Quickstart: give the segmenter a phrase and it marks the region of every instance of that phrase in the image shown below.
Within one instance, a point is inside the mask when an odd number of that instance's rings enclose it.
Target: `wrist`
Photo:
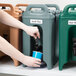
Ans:
[[[21,59],[20,57],[20,62],[23,63],[26,61],[26,56],[24,55],[22,55]]]
[[[27,56],[25,54],[21,61],[24,65],[25,64],[27,63]]]
[[[25,25],[22,27],[20,28],[25,31],[26,33],[27,31],[29,27],[30,26]]]

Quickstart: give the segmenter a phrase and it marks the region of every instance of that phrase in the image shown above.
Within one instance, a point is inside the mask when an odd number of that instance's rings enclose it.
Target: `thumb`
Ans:
[[[36,39],[37,39],[37,37],[34,33],[33,37]]]

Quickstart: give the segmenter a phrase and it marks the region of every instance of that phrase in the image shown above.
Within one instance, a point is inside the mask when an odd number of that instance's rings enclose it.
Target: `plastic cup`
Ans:
[[[42,58],[42,53],[37,51],[33,51],[32,57],[40,59]]]

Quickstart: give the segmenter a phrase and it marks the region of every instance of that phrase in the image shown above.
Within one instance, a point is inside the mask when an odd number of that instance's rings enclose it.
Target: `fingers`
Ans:
[[[36,39],[37,39],[37,36],[35,35],[32,36]]]
[[[40,67],[40,65],[35,64],[33,65],[31,66],[33,67]]]
[[[41,62],[41,60],[40,59],[36,59],[36,61]]]
[[[36,67],[40,67],[41,63],[41,60],[36,58],[35,57],[35,61],[33,65],[31,66]]]
[[[35,64],[41,65],[41,62],[35,62]]]
[[[37,35],[37,37],[40,38],[40,34],[38,30]]]
[[[40,38],[40,35],[38,31],[37,33],[35,33],[33,37],[36,39],[38,38],[36,37]]]
[[[34,38],[36,39],[37,37],[40,38],[40,34],[38,28],[39,27],[35,27],[36,31],[34,34]]]

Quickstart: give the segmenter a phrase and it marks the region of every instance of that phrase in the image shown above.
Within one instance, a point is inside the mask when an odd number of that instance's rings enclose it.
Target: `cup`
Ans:
[[[42,53],[37,51],[33,51],[32,57],[40,59],[42,58]]]

